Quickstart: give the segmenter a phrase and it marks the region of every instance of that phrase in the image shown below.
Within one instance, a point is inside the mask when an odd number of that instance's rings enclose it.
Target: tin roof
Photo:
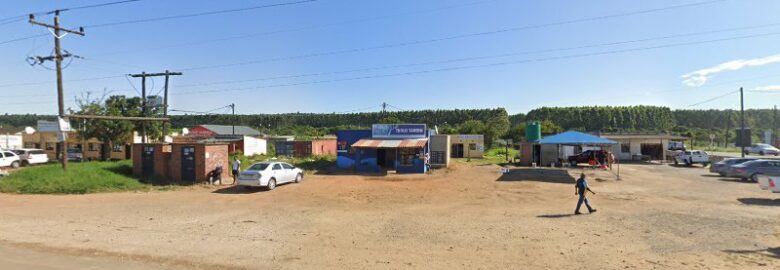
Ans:
[[[352,147],[365,148],[421,148],[425,146],[428,140],[429,139],[407,139],[401,140],[379,139],[362,139],[351,145]]]
[[[215,125],[205,124],[200,126],[213,132],[219,135],[233,135],[233,126],[227,125]],[[235,126],[235,135],[259,136],[263,135],[262,133],[250,127],[244,126]]]

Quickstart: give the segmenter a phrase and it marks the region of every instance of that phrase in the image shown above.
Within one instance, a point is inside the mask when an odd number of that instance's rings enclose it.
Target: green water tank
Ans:
[[[541,139],[541,126],[539,122],[528,122],[526,126],[526,131],[525,137],[528,142],[532,142]]]

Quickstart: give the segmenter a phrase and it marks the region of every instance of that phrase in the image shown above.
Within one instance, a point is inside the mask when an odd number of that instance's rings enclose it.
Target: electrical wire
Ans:
[[[36,38],[51,35],[47,33],[48,34],[40,34],[23,37],[13,39],[4,41],[0,41],[0,45],[7,44],[20,41],[32,39]]]
[[[704,104],[723,98],[739,92],[741,91],[737,90],[735,91],[730,91],[726,93],[709,99],[699,102],[692,104],[686,107],[693,107]]]
[[[102,7],[113,5],[123,4],[128,3],[142,1],[140,0],[126,0],[122,1],[119,1],[111,2],[96,4],[67,8],[59,9],[59,11],[71,11],[76,10],[93,8]],[[46,13],[47,14],[52,14],[56,12],[57,11],[51,11]]]
[[[205,83],[177,85],[176,87],[181,87],[185,88],[190,87],[209,86],[214,85],[239,83],[280,79],[298,78],[327,75],[333,75],[358,72],[367,71],[373,71],[400,68],[449,63],[490,59],[555,52],[609,46],[622,45],[643,42],[704,35],[716,33],[747,30],[763,28],[780,26],[780,23],[769,24],[741,27],[681,34],[676,34],[630,40],[600,43],[585,45],[548,49],[507,53],[490,55],[448,59],[407,64],[391,65],[336,71],[302,74],[277,76],[251,79],[222,81]]]
[[[499,1],[497,0],[486,0],[460,4],[451,5],[429,9],[373,17],[349,20],[339,22],[320,24],[316,24],[300,27],[260,32],[212,39],[208,39],[199,41],[187,42],[149,48],[110,52],[95,54],[99,56],[112,55],[162,49],[190,46],[225,41],[271,35],[323,28],[335,26],[346,25],[400,17],[452,9],[466,6],[470,6]]]
[[[239,91],[258,89],[284,87],[349,81],[370,79],[405,76],[462,70],[492,67],[550,61],[615,54],[651,50],[674,47],[686,46],[726,41],[769,36],[780,35],[780,31],[771,33],[757,34],[699,41],[676,43],[662,45],[596,52],[550,57],[527,59],[513,61],[497,62],[484,64],[447,67],[443,68],[405,72],[364,76],[336,79],[323,80],[306,82],[269,85],[229,89],[215,90],[193,91],[184,92],[175,94],[188,94]]]
[[[176,15],[160,17],[141,19],[124,21],[103,23],[99,24],[88,25],[84,27],[91,28],[96,28],[121,25],[152,22],[175,19],[187,18],[220,14],[238,12],[275,7],[293,5],[314,2],[318,0],[300,0],[302,1],[297,1],[280,3],[249,7],[232,9],[213,11],[201,12],[197,13]]]
[[[363,108],[351,110],[338,112],[333,112],[337,114],[352,113],[356,112],[365,111],[371,109],[377,109],[382,107],[383,106],[378,106],[376,105],[374,106]]]

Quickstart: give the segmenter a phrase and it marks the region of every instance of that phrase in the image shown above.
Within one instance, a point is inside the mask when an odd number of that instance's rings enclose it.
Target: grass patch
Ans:
[[[149,190],[151,186],[141,183],[132,176],[132,161],[127,160],[116,162],[70,162],[67,172],[63,171],[60,164],[50,164],[23,168],[12,173],[8,176],[0,178],[0,192],[7,193],[38,194],[84,194],[88,193],[145,190]]]
[[[453,160],[460,162],[477,165],[487,165],[491,164],[504,165],[508,163],[507,158],[506,149],[503,147],[495,147],[485,151],[481,159],[477,158],[473,158],[469,160],[465,158],[458,158]],[[519,151],[510,147],[508,153],[510,160],[517,155]]]

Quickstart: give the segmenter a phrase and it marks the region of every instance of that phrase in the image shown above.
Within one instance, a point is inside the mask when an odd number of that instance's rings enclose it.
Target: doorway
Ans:
[[[464,144],[452,144],[451,147],[451,157],[454,158],[463,158],[464,156]]]
[[[182,146],[181,167],[181,181],[185,183],[194,183],[196,179],[195,178],[195,146]]]
[[[148,181],[148,180],[153,178],[155,174],[154,167],[155,162],[154,159],[154,146],[143,146],[143,150],[141,154],[142,162],[142,176],[144,181]]]
[[[641,144],[641,152],[643,156],[647,156],[652,160],[661,160],[662,158],[663,148],[662,144]]]
[[[388,170],[395,170],[396,153],[396,149],[377,149],[377,165],[382,168]]]

